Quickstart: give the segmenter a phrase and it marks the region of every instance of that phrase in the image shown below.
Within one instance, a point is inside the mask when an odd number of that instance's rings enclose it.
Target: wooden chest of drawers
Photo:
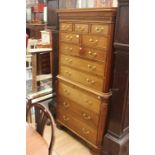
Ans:
[[[86,142],[91,149],[94,155],[97,154],[101,154],[102,146],[102,138],[106,129],[106,123],[108,107],[108,101],[111,94],[109,91],[110,76],[112,59],[112,46],[114,29],[114,25],[116,13],[116,8],[107,8],[105,9],[76,9],[60,10],[58,11],[60,32],[59,35],[59,68],[57,96],[57,122],[64,126],[73,132]]]

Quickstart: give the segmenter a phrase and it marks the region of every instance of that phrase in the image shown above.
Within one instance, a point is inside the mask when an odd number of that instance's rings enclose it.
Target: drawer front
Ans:
[[[75,24],[75,32],[82,33],[88,33],[88,24]]]
[[[65,42],[77,44],[79,44],[80,40],[80,35],[79,34],[65,33],[60,33],[60,41]]]
[[[60,47],[60,52],[64,54],[71,55],[78,55],[80,47],[75,45],[70,44],[60,43],[61,44]]]
[[[96,75],[103,76],[104,74],[104,68],[105,64],[101,62],[97,62],[86,60],[76,57],[69,56],[67,55],[63,55],[63,53],[60,57],[60,65],[66,65],[74,68],[79,69],[83,71],[84,71],[95,74]]]
[[[58,108],[62,108],[65,111],[71,115],[73,115],[71,116],[77,118],[81,121],[84,122],[94,128],[97,128],[98,127],[99,115],[98,115],[84,107],[79,105],[78,103],[72,101],[65,97],[61,96],[59,96],[58,105],[57,104]]]
[[[100,113],[100,108],[101,102],[99,98],[100,97],[96,95],[88,92],[75,86],[68,83],[67,84],[61,81],[59,81],[58,86],[58,95],[63,96],[74,102],[80,106],[82,106],[95,113],[98,114]],[[80,99],[79,101],[79,97],[80,95]]]
[[[59,72],[60,70],[60,75],[64,76],[62,77],[66,77],[66,78],[76,82],[78,82],[90,88],[100,91],[102,91],[103,87],[103,79],[99,77],[91,75],[92,74],[89,74],[75,70],[65,66],[62,66],[58,69],[60,69]]]
[[[106,51],[104,50],[98,50],[90,48],[83,48],[83,52],[82,50],[81,55],[83,55],[88,58],[94,60],[105,62],[106,58]]]
[[[109,25],[103,24],[92,24],[91,29],[91,33],[94,34],[107,35],[109,34]]]
[[[87,35],[83,35],[82,38],[82,42],[84,46],[86,46],[96,48],[102,48],[107,49],[108,47],[108,38],[107,37],[99,36]]]
[[[58,120],[63,123],[66,127],[68,127],[77,134],[81,136],[83,138],[89,141],[94,144],[98,143],[97,142],[97,129],[92,128],[85,123],[81,121],[76,118],[73,117],[69,114],[61,109],[57,109],[59,110],[56,112],[58,112],[57,119]]]
[[[106,51],[104,49],[100,50],[89,48],[80,48],[80,46],[78,46],[70,44],[61,43],[60,48],[61,53],[68,54],[66,55],[78,56],[82,58],[86,58],[91,60],[95,60],[105,62],[106,56]]]
[[[73,30],[72,23],[60,23],[60,30],[63,31],[67,31],[71,32]]]

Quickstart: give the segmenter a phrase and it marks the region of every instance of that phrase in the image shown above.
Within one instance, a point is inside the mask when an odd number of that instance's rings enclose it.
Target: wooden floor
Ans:
[[[54,151],[57,152],[58,155],[92,155],[87,147],[85,146],[72,136],[70,134],[63,130],[61,130],[57,128],[56,127],[56,131],[55,135],[56,135],[54,147]],[[50,128],[48,125],[45,129],[44,134],[45,139],[48,141],[49,141],[50,133]],[[54,153],[51,155],[55,155]]]

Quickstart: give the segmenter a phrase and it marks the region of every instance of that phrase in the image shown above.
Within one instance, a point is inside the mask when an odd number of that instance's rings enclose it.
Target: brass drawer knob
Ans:
[[[79,35],[76,35],[76,38],[79,38]]]
[[[93,56],[96,57],[97,55],[97,53],[93,53]]]
[[[96,82],[93,80],[92,79],[91,84],[94,84]]]
[[[90,55],[92,55],[92,52],[90,51],[87,53]]]
[[[87,135],[90,134],[90,131],[85,129],[86,128],[82,128],[83,133]]]
[[[88,66],[87,64],[88,68],[91,68],[92,66],[88,64]]]
[[[95,70],[96,68],[96,66],[94,66],[93,65],[92,70]]]
[[[82,50],[82,47],[80,47],[79,50]]]
[[[101,96],[96,97],[100,100],[101,98]]]
[[[72,49],[74,48],[70,48],[70,51],[74,50]]]
[[[89,42],[93,42],[93,39],[91,38],[90,37]]]
[[[91,81],[87,78],[86,81],[89,82]]]

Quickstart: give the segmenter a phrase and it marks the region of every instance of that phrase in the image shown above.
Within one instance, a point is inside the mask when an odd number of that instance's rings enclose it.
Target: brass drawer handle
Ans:
[[[86,100],[85,102],[89,104],[87,105],[90,105],[91,107],[92,103],[90,100]]]
[[[72,63],[73,60],[68,58],[65,58],[65,61],[69,62],[67,63]]]
[[[84,119],[89,120],[91,119],[91,116],[90,116],[85,113],[82,114],[82,115]]]
[[[63,102],[63,104],[65,108],[69,108],[69,104],[65,102]]]
[[[70,51],[74,50],[72,49],[74,48],[70,48]]]
[[[95,84],[95,81],[94,80],[90,80],[88,77],[86,80],[89,84]]]
[[[67,35],[66,38],[68,40],[72,40],[73,38],[73,36],[71,36]]]
[[[70,118],[65,116],[64,114],[63,117],[64,122],[65,121],[69,121]]]
[[[65,71],[65,75],[66,74],[69,76],[73,75],[70,73],[72,72],[66,71]]]
[[[67,91],[69,90],[64,89],[65,94],[67,95],[71,94]]]
[[[91,132],[90,131],[85,129],[86,128],[82,128],[83,133],[87,135]]]
[[[69,59],[68,62],[71,63],[72,63],[72,59]]]
[[[96,27],[96,32],[100,32],[104,30],[104,27]]]
[[[77,28],[81,31],[85,31],[83,30],[86,28],[78,26]]]
[[[68,25],[64,25],[61,27],[65,30],[69,29],[71,27]]]
[[[94,44],[98,42],[98,40],[94,40],[91,38],[90,37],[89,42]]]
[[[92,66],[92,70],[96,70],[96,66]]]
[[[96,66],[92,66],[88,64],[87,67],[93,71],[96,70]]]

